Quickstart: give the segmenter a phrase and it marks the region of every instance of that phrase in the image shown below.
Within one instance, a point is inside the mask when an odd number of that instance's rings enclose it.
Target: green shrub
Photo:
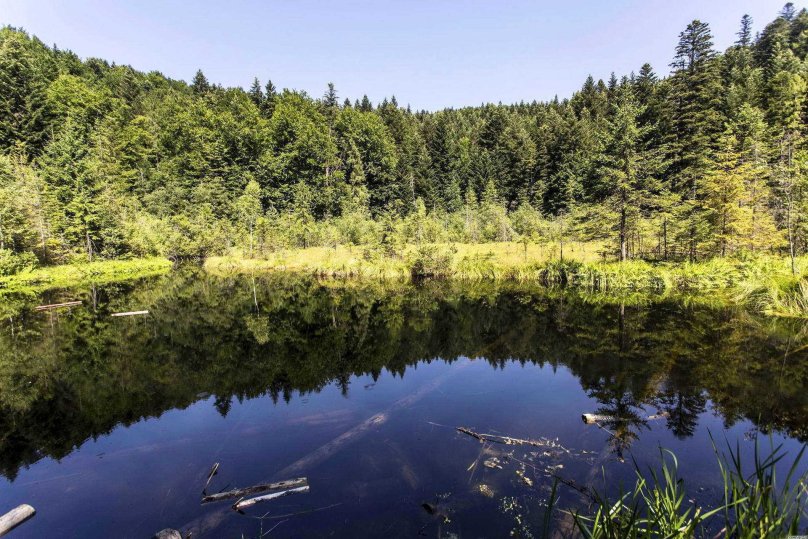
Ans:
[[[36,256],[30,252],[26,252],[17,254],[8,249],[0,249],[0,275],[13,275],[25,269],[33,269],[37,267],[38,263]]]
[[[444,248],[431,245],[424,245],[416,250],[410,257],[409,263],[411,270],[411,274],[413,278],[437,277],[441,277],[449,275],[451,271],[453,258],[457,251],[456,247]]]

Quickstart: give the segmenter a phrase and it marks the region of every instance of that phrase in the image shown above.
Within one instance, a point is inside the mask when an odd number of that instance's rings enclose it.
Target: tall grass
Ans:
[[[687,539],[698,537],[749,539],[756,538],[781,538],[799,533],[800,522],[806,520],[806,502],[808,498],[808,473],[797,474],[804,455],[805,447],[794,456],[783,481],[778,481],[777,466],[784,463],[787,454],[781,445],[775,447],[764,457],[756,443],[752,470],[745,470],[742,464],[740,445],[721,453],[715,445],[717,461],[723,483],[723,498],[714,508],[699,508],[688,500],[684,482],[679,476],[677,459],[671,451],[661,450],[661,470],[651,470],[645,475],[635,462],[636,481],[632,490],[620,495],[614,500],[600,494],[595,494],[595,511],[588,514],[573,512],[575,529],[584,537],[590,539],[659,539]]]
[[[462,281],[509,281],[539,284],[550,287],[563,287],[600,293],[644,292],[650,297],[665,293],[714,295],[719,291],[730,301],[773,316],[808,317],[808,256],[797,259],[797,273],[792,275],[789,260],[767,255],[744,259],[718,258],[697,262],[602,261],[600,245],[586,244],[566,247],[563,262],[552,248],[510,242],[483,244],[430,244],[401,246],[395,251],[377,246],[336,246],[274,252],[260,260],[243,258],[238,255],[207,259],[207,270],[220,273],[275,270],[309,274],[324,278],[362,278],[407,280],[412,277],[452,279]]]
[[[53,288],[66,288],[89,283],[101,284],[105,283],[158,275],[166,273],[171,269],[172,264],[169,260],[162,258],[148,258],[129,260],[108,260],[44,267],[22,271],[8,276],[0,276],[0,295],[7,293],[36,293]]]

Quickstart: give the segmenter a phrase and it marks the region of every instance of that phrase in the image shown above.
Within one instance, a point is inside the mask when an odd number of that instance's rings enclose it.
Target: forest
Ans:
[[[427,111],[412,110],[392,96],[374,104],[367,98],[343,101],[332,83],[319,98],[256,78],[250,89],[221,87],[198,71],[190,84],[96,58],[85,59],[13,27],[0,28],[0,276],[33,267],[87,260],[143,257],[200,258],[239,251],[252,258],[281,249],[347,245],[385,245],[392,251],[402,244],[514,241],[538,243],[568,239],[601,242],[611,260],[691,261],[769,253],[794,258],[808,252],[808,102],[808,12],[787,4],[774,20],[757,30],[748,15],[741,19],[735,43],[723,52],[715,49],[709,24],[694,19],[673,44],[671,66],[641,65],[637,72],[596,80],[590,75],[574,95],[560,99]]]

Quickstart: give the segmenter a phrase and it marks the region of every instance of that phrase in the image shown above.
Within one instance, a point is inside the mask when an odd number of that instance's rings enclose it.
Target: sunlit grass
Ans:
[[[164,274],[171,269],[172,264],[169,260],[162,258],[147,258],[130,260],[107,260],[85,263],[45,267],[25,271],[9,276],[0,276],[0,294],[13,292],[34,293],[53,288],[66,288],[88,283],[102,284],[103,283]]]
[[[749,306],[756,311],[775,316],[808,317],[808,256],[796,260],[796,274],[792,274],[789,259],[766,255],[746,259],[720,258],[696,262],[650,262],[639,260],[620,261],[604,260],[602,244],[573,242],[565,245],[562,261],[559,245],[501,242],[502,243],[408,245],[395,249],[376,246],[341,246],[277,251],[255,259],[244,258],[239,253],[207,259],[205,268],[214,274],[271,271],[285,271],[332,278],[408,279],[415,276],[471,281],[512,281],[564,287],[611,295],[624,295],[627,291],[658,295],[671,293],[693,295],[720,296],[726,301]]]

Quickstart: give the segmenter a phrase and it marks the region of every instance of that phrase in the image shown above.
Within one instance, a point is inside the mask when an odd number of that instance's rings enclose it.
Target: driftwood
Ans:
[[[551,440],[544,440],[522,439],[505,436],[494,435],[490,434],[481,434],[464,427],[457,427],[457,431],[463,433],[483,442],[487,441],[490,442],[508,445],[529,445],[539,447],[563,447],[559,444]]]
[[[71,307],[81,305],[82,301],[74,301],[62,303],[53,304],[36,306],[34,309],[36,311],[43,311],[61,308]]]
[[[299,471],[316,465],[326,460],[345,446],[359,439],[366,433],[372,431],[371,427],[385,422],[388,415],[410,406],[439,387],[459,370],[464,368],[471,363],[465,363],[454,367],[451,371],[444,374],[423,385],[413,393],[395,402],[383,412],[347,431],[334,440],[317,449],[278,472],[273,477],[285,477],[296,475]],[[231,514],[229,510],[222,511],[211,511],[206,514],[191,521],[181,528],[192,533],[194,537],[203,535],[217,528]],[[376,417],[380,415],[384,417],[380,420]]]
[[[151,539],[183,539],[181,533],[178,531],[173,529],[167,528],[156,533]]]
[[[265,495],[238,501],[232,507],[237,511],[241,511],[256,504],[298,493],[305,493],[309,492],[309,485],[299,487],[286,490]]]
[[[587,424],[591,424],[603,422],[618,422],[622,420],[620,417],[600,414],[591,414],[583,413],[582,418],[583,422]],[[644,418],[647,420],[655,420],[669,417],[669,412],[662,412],[660,413],[651,415]]]
[[[35,515],[35,509],[31,506],[26,504],[22,504],[0,517],[0,536],[7,534],[9,532]]]
[[[116,317],[122,317],[129,316],[144,315],[149,314],[149,310],[143,310],[139,311],[123,312],[118,313],[114,313],[109,316]]]
[[[274,483],[261,484],[241,489],[235,489],[211,495],[207,495],[202,498],[202,503],[210,503],[235,498],[243,498],[250,495],[271,491],[282,491],[304,487],[308,489],[307,478],[303,477]]]
[[[217,461],[212,467],[209,473],[204,487],[202,493],[203,496],[207,495],[207,489],[213,477],[218,473],[219,464]]]

